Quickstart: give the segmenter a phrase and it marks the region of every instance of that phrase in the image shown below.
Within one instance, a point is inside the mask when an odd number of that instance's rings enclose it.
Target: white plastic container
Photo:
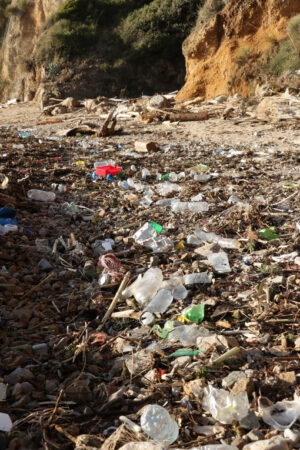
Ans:
[[[46,191],[34,189],[28,191],[27,195],[29,199],[39,201],[46,202],[50,202],[54,201],[56,197],[55,193],[47,191]]]

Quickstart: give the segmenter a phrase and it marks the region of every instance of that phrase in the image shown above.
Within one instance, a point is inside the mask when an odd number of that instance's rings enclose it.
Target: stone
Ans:
[[[285,385],[296,385],[297,381],[296,379],[296,375],[294,371],[289,371],[291,372],[285,372],[281,373],[278,375],[278,379]]]
[[[153,359],[151,354],[145,350],[141,350],[136,353],[132,356],[130,354],[130,358],[126,359],[125,362],[127,368],[132,376],[136,376],[151,370],[152,366]]]
[[[200,379],[196,379],[189,382],[184,385],[184,391],[187,395],[191,396],[191,395],[198,399],[201,399],[203,396],[203,391],[205,387],[205,383],[204,380]]]
[[[205,353],[209,351],[210,349],[215,348],[219,351],[221,352],[225,349],[227,349],[233,347],[238,346],[238,343],[236,339],[232,337],[227,337],[220,335],[215,335],[217,334],[209,336],[203,337],[201,337],[201,336],[197,338],[197,347]]]
[[[251,441],[255,441],[264,440],[264,434],[259,430],[253,429],[255,430],[252,430],[246,435],[249,440]]]
[[[4,377],[4,381],[9,384],[14,384],[18,383],[22,380],[27,380],[25,381],[31,380],[35,377],[34,376],[30,370],[25,368],[18,367],[12,372],[6,376]]]
[[[170,106],[170,102],[168,99],[161,95],[154,95],[149,101],[147,107],[150,109],[160,109],[165,108]]]
[[[174,367],[177,367],[182,368],[186,366],[191,363],[192,359],[190,356],[182,356],[177,358],[170,364]]]
[[[265,440],[261,440],[251,443],[250,443],[243,447],[243,450],[287,450],[292,449],[292,442],[289,440],[279,437],[275,437],[270,439]]]
[[[153,151],[157,150],[158,147],[156,143],[151,141],[146,142],[140,141],[136,141],[134,145],[135,145],[135,150],[140,153],[146,153],[149,151]]]
[[[237,394],[238,394],[245,391],[247,392],[248,396],[252,394],[254,392],[255,388],[253,381],[249,378],[241,378],[235,383],[232,389],[232,393]]]
[[[166,447],[160,444],[156,444],[151,442],[131,442],[133,443],[128,443],[121,447],[119,450],[166,450]]]
[[[246,377],[245,373],[241,371],[232,371],[231,373],[222,380],[222,386],[225,388],[229,388],[231,387],[239,380]]]
[[[296,350],[300,350],[300,336],[298,336],[295,341],[295,348]]]
[[[291,440],[294,444],[298,444],[300,441],[300,431],[294,431],[288,428],[285,430],[284,431],[284,437],[287,439]]]
[[[250,411],[249,414],[240,420],[240,426],[245,429],[249,429],[258,428],[260,427],[260,423],[257,417],[256,416],[254,411]]]

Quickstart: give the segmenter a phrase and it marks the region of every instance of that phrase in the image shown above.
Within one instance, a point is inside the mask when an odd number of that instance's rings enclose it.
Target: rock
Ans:
[[[285,438],[290,440],[295,444],[299,443],[300,441],[300,431],[294,431],[288,428],[284,432],[284,436]]]
[[[238,394],[245,391],[247,392],[248,396],[253,393],[255,389],[253,381],[249,378],[241,378],[235,383],[232,389],[232,393],[237,394]]]
[[[80,106],[80,101],[71,97],[66,98],[62,103],[61,101],[61,105],[67,107],[68,109],[72,109]]]
[[[18,367],[12,372],[11,373],[4,377],[4,381],[9,384],[14,384],[18,383],[22,380],[27,380],[25,381],[32,380],[33,380],[34,376],[30,370],[25,368]]]
[[[232,386],[239,380],[246,377],[245,373],[241,371],[232,371],[229,375],[222,379],[222,386],[225,388],[229,388]]]
[[[209,351],[210,349],[215,348],[220,352],[221,352],[225,349],[227,349],[233,347],[238,346],[238,343],[236,339],[232,337],[227,337],[220,335],[215,335],[217,334],[209,336],[203,337],[198,337],[197,340],[197,347],[205,353]]]
[[[141,351],[139,351],[129,358],[125,360],[125,364],[131,375],[135,376],[144,373],[152,368],[152,354],[144,350]]]
[[[260,424],[260,423],[257,417],[256,416],[254,411],[250,411],[249,414],[240,420],[240,426],[245,429],[248,429],[259,428]]]
[[[6,401],[7,393],[7,385],[3,383],[0,383],[0,402],[5,401]]]
[[[97,100],[93,99],[87,99],[85,102],[85,107],[87,112],[95,112],[99,103]]]
[[[36,344],[32,346],[32,348],[35,352],[39,354],[40,355],[49,353],[48,352],[48,347],[46,343],[42,343],[40,344]]]
[[[300,350],[300,336],[298,336],[295,341],[295,348],[296,350]]]
[[[296,379],[296,375],[294,371],[290,371],[292,372],[285,372],[281,373],[278,375],[278,379],[282,382],[283,385],[296,385],[297,381]]]
[[[45,388],[47,393],[53,393],[57,391],[58,387],[58,382],[57,380],[49,379],[51,380],[46,380],[45,384]]]
[[[43,270],[48,270],[52,268],[52,265],[46,260],[48,259],[43,258],[39,261],[38,266],[39,267]]]
[[[156,143],[154,142],[149,141],[149,142],[136,141],[135,144],[135,149],[136,151],[141,153],[145,153],[149,151],[153,151],[157,150],[158,147]]]
[[[66,113],[68,109],[67,107],[62,105],[59,105],[54,108],[53,109],[51,113],[53,115],[57,115]]]
[[[128,443],[121,447],[119,450],[167,450],[165,449],[167,448],[160,444],[156,444],[151,442],[135,442],[131,443]]]
[[[177,358],[170,364],[174,367],[178,367],[181,368],[186,366],[192,362],[192,358],[189,356],[182,356]]]
[[[78,380],[76,383],[69,386],[65,389],[65,392],[68,398],[75,402],[81,403],[87,402],[92,400],[93,396],[91,391],[88,385],[89,385],[89,380]]]
[[[250,441],[255,441],[264,440],[264,434],[259,430],[252,430],[246,435]]]
[[[292,445],[291,441],[280,437],[273,437],[275,438],[265,440],[261,440],[251,443],[250,443],[243,447],[243,450],[287,450],[292,449]]]
[[[161,95],[155,95],[150,99],[148,103],[147,108],[150,109],[154,108],[155,109],[159,109],[166,108],[170,106],[170,102],[168,99]]]
[[[204,380],[200,379],[196,379],[189,382],[184,385],[184,392],[188,395],[190,396],[191,395],[199,399],[201,399],[203,395],[203,391],[205,387],[205,383]]]
[[[157,382],[158,376],[157,378],[157,373],[156,369],[153,369],[149,371],[142,377],[141,381],[146,385],[150,385]]]

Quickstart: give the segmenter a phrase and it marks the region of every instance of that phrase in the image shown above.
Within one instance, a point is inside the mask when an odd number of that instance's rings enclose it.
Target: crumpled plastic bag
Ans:
[[[286,400],[273,403],[266,397],[260,397],[258,401],[258,409],[264,422],[274,428],[278,430],[282,431],[293,426],[300,416],[300,397],[295,394],[293,402]]]
[[[229,392],[223,389],[217,389],[209,385],[204,389],[204,393],[203,397],[202,406],[206,411],[210,412],[213,418],[224,424],[232,424],[233,421],[239,421],[244,418],[248,414],[249,410],[249,404],[248,397],[246,392],[242,392],[236,395]]]

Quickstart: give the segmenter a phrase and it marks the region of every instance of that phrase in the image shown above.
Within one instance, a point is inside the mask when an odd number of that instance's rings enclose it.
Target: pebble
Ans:
[[[30,370],[25,368],[17,367],[16,369],[6,376],[5,375],[4,380],[6,383],[14,385],[22,380],[31,380],[35,377],[34,376]]]
[[[229,388],[233,386],[237,381],[246,377],[245,373],[241,371],[232,371],[229,375],[222,379],[222,386],[225,388]]]

